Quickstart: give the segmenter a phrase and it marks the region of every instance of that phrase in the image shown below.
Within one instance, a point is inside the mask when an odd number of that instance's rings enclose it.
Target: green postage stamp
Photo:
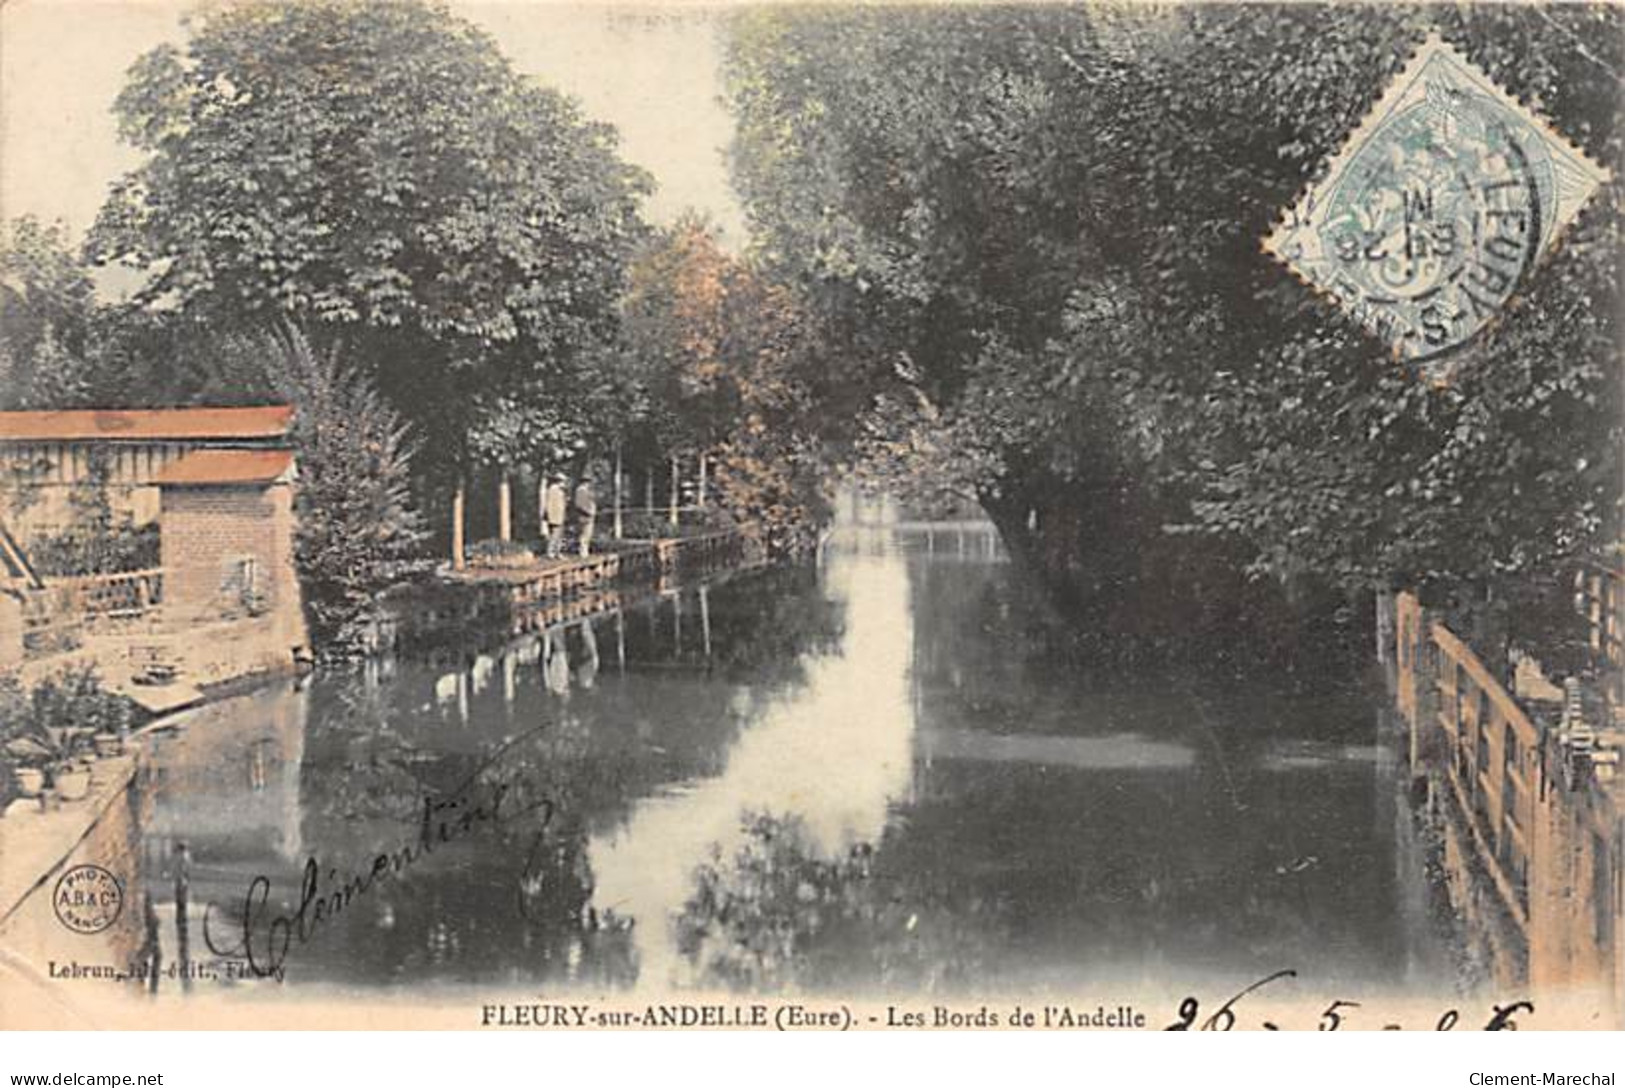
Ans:
[[[1284,216],[1263,245],[1306,283],[1334,298],[1403,359],[1422,364],[1441,360],[1485,329],[1609,175],[1440,38],[1429,37],[1317,181]]]

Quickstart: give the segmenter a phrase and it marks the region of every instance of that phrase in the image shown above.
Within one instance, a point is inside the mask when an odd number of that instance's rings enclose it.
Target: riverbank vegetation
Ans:
[[[676,919],[678,945],[703,985],[749,992],[838,990],[863,976],[883,990],[937,993],[988,981],[997,969],[987,931],[1001,928],[1000,905],[953,893],[939,882],[882,870],[875,845],[863,843],[830,857],[797,817],[750,811],[741,817],[741,842],[727,854],[719,845],[694,875],[695,887]]]
[[[713,500],[736,521],[761,533],[771,554],[787,554],[807,550],[830,511],[824,487],[823,400],[815,384],[824,365],[817,328],[786,288],[763,278],[751,264],[727,254],[706,222],[690,216],[654,236],[632,268],[624,312],[628,368],[637,406],[628,435],[630,448],[704,454],[712,470]]]
[[[260,341],[268,369],[267,382],[283,400],[296,406],[293,437],[298,457],[295,560],[300,571],[313,640],[330,655],[358,650],[371,620],[378,593],[391,582],[398,567],[413,558],[426,533],[411,494],[411,448],[408,426],[361,373],[348,365],[337,349],[318,356],[297,328]]]
[[[0,385],[7,407],[240,403],[301,394],[268,377],[283,342],[329,363],[330,395],[377,418],[320,455],[369,481],[363,496],[310,479],[304,517],[334,525],[330,546],[301,545],[319,630],[346,628],[398,554],[443,554],[458,486],[562,471],[607,486],[624,464],[646,527],[673,498],[759,530],[777,553],[815,541],[833,474],[854,471],[933,511],[977,500],[1098,654],[1210,660],[1222,669],[1299,667],[1304,645],[1364,647],[1372,593],[1406,585],[1469,611],[1483,650],[1568,639],[1563,570],[1620,539],[1620,184],[1608,182],[1498,322],[1462,353],[1448,382],[1423,381],[1263,253],[1259,243],[1429,32],[1437,31],[1619,177],[1625,165],[1618,119],[1625,50],[1618,9],[1114,7],[756,8],[726,16],[724,82],[736,125],[731,174],[753,232],[745,253],[730,253],[698,217],[654,229],[641,216],[652,179],[620,158],[614,131],[515,70],[483,32],[434,3],[260,2],[212,11],[134,65],[114,113],[142,162],[116,183],[79,257],[58,228],[15,222],[0,253]],[[120,304],[97,301],[84,262],[130,268],[140,287]],[[354,564],[352,526],[375,515],[388,525]]]
[[[641,218],[651,179],[619,156],[615,130],[585,117],[574,101],[518,73],[486,34],[436,3],[261,2],[213,10],[191,22],[186,41],[157,48],[135,63],[114,108],[121,134],[143,160],[115,183],[79,255],[60,230],[26,218],[9,225],[0,253],[6,335],[0,346],[3,407],[230,405],[290,399],[297,407],[301,481],[299,558],[313,631],[330,648],[349,643],[392,566],[407,555],[446,554],[454,493],[469,482],[558,471],[597,481],[606,496],[612,466],[635,452],[644,478],[682,457],[686,487],[702,454],[715,474],[709,490],[722,515],[762,529],[773,548],[804,546],[823,507],[817,445],[785,357],[802,344],[780,289],[768,288],[692,224],[660,234]],[[122,266],[139,284],[126,302],[102,303],[92,290],[89,266]],[[660,297],[653,279],[681,270],[674,292]]]
[[[827,419],[877,451],[894,478],[940,489],[944,479],[978,495],[1014,549],[1040,571],[1084,629],[1105,634],[1098,652],[1126,645],[1277,667],[1342,629],[1362,652],[1371,592],[1408,585],[1492,619],[1487,634],[1530,642],[1566,635],[1538,628],[1574,609],[1527,606],[1563,593],[1557,573],[1620,539],[1620,186],[1608,182],[1495,327],[1464,351],[1449,382],[1427,382],[1391,361],[1382,345],[1276,265],[1259,242],[1433,29],[1620,177],[1620,74],[1625,68],[1618,9],[1257,7],[1196,5],[1172,8],[773,9],[744,12],[733,19],[726,78],[739,129],[732,164],[767,270],[815,316],[828,343]]]

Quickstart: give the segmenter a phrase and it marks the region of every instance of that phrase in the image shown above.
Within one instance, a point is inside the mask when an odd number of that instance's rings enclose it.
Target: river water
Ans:
[[[1372,695],[1355,683],[1313,696],[1103,674],[1049,651],[1041,605],[982,526],[924,534],[848,533],[817,568],[747,570],[667,591],[491,649],[375,662],[359,675],[319,676],[209,706],[152,745],[156,789],[145,841],[146,884],[167,918],[185,845],[192,958],[241,957],[245,938],[261,966],[281,966],[286,987],[513,986],[547,990],[734,986],[982,994],[1242,984],[1287,967],[1345,993],[1447,987],[1450,960],[1396,786],[1396,765]],[[458,825],[423,849],[425,805],[455,797],[500,813]],[[351,880],[351,893],[299,913],[306,867],[322,900]]]

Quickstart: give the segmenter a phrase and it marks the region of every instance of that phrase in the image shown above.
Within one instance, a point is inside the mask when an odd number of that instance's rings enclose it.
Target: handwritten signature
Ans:
[[[1167,1031],[1230,1031],[1237,1025],[1236,1008],[1245,998],[1279,980],[1297,978],[1296,970],[1287,969],[1275,972],[1251,984],[1227,1000],[1198,1024],[1197,1019],[1201,1012],[1200,1001],[1194,996],[1187,996],[1179,1004],[1176,1021],[1166,1026]],[[1492,1004],[1482,1031],[1518,1030],[1516,1015],[1534,1013],[1535,1005],[1526,999],[1503,1005]],[[1317,1027],[1321,1031],[1338,1031],[1354,1011],[1363,1007],[1359,1002],[1338,999],[1330,1002],[1320,1016]],[[1461,1012],[1456,1009],[1447,1009],[1436,1021],[1433,1031],[1452,1031],[1461,1021]],[[1256,1025],[1264,1030],[1281,1030],[1281,1025],[1261,1018]],[[1384,1021],[1381,1030],[1402,1030],[1402,1024]]]
[[[520,769],[502,766],[522,742],[550,728],[544,725],[508,739],[485,758],[461,783],[445,793],[424,795],[415,820],[416,834],[396,847],[379,852],[368,866],[341,873],[337,867],[324,868],[317,855],[309,855],[302,870],[298,907],[291,913],[275,913],[270,906],[272,879],[264,874],[253,877],[243,898],[240,918],[230,923],[240,929],[240,940],[234,945],[222,945],[215,937],[216,902],[208,903],[203,918],[204,940],[214,955],[244,961],[255,977],[282,977],[286,961],[295,944],[305,945],[325,926],[387,879],[399,878],[440,849],[479,832],[527,827],[533,837],[519,878],[521,889],[531,878],[530,870],[543,854],[544,834],[556,815],[555,802]],[[519,907],[524,912],[525,896],[519,892]]]

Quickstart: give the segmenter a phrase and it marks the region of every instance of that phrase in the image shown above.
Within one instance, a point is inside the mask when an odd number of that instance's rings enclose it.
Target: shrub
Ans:
[[[491,566],[496,567],[535,562],[535,555],[530,547],[515,541],[504,541],[497,539],[487,539],[476,542],[467,549],[468,561],[477,566]]]
[[[349,656],[358,650],[381,590],[390,584],[392,569],[412,556],[424,533],[410,494],[410,459],[406,426],[361,373],[344,365],[337,349],[318,356],[300,331],[290,328],[265,340],[273,386],[296,407],[294,436],[298,457],[296,560],[302,582],[305,610],[318,651],[326,657]]]
[[[67,529],[35,538],[30,548],[30,557],[38,573],[45,577],[69,577],[145,569],[158,566],[160,549],[157,524],[136,526],[127,521],[116,521],[105,527],[70,525]]]

